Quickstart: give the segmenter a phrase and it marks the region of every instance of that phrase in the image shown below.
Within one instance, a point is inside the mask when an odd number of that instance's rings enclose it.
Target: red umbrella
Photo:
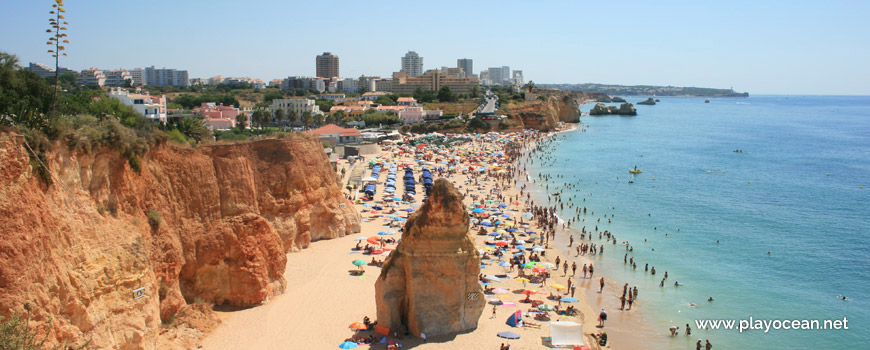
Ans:
[[[504,241],[498,241],[500,242],[496,242],[495,245],[500,246],[504,246],[508,245],[508,243]]]
[[[546,268],[533,268],[533,270],[531,271],[538,273],[545,272],[546,270]]]
[[[538,292],[534,290],[529,290],[527,289],[523,291],[522,290],[522,294],[529,295],[535,294]]]
[[[380,238],[377,236],[372,236],[367,239],[367,242],[373,244],[379,244],[379,242],[378,242]]]
[[[369,328],[364,324],[365,323],[360,322],[354,322],[348,327],[357,330],[365,330]]]

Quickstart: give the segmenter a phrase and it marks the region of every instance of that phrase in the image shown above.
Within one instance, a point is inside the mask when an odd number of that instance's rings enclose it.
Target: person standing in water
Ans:
[[[600,288],[599,292],[600,294],[603,290],[603,288],[605,284],[604,277],[601,277],[600,280]]]

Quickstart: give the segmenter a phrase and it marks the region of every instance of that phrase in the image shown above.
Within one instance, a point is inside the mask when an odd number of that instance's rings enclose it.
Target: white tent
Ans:
[[[582,330],[582,325],[578,323],[569,321],[558,321],[554,322],[550,322],[550,335],[552,346],[569,346],[567,345],[577,346],[584,345]]]

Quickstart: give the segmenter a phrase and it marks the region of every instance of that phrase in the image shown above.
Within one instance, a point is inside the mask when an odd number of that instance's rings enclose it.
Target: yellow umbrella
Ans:
[[[512,227],[515,225],[513,222],[512,222],[505,222],[503,223],[505,226]]]
[[[500,229],[501,230],[497,230],[496,232],[502,234],[506,234],[508,233],[504,230]]]
[[[518,278],[517,278],[514,280],[521,282],[530,282],[530,280],[522,277]]]
[[[562,290],[567,288],[563,285],[559,284],[552,284],[549,286],[558,290]]]

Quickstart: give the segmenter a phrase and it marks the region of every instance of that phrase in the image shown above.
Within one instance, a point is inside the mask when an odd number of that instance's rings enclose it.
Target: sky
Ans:
[[[344,78],[365,75],[389,76],[400,68],[400,58],[411,49],[424,57],[424,70],[456,65],[457,58],[472,58],[475,74],[488,67],[509,66],[523,71],[525,80],[541,83],[598,83],[632,85],[661,85],[730,88],[755,94],[783,94],[870,95],[870,1],[764,1],[577,1],[449,1],[321,1],[255,0],[246,1],[152,0],[148,1],[65,0],[70,43],[60,65],[78,70],[93,67],[108,69],[154,66],[189,70],[190,77],[243,76],[268,80],[290,76],[315,76],[315,56],[328,51],[340,57],[340,73]],[[54,65],[45,45],[52,0],[0,0],[0,50],[17,55],[22,63],[39,62]]]

